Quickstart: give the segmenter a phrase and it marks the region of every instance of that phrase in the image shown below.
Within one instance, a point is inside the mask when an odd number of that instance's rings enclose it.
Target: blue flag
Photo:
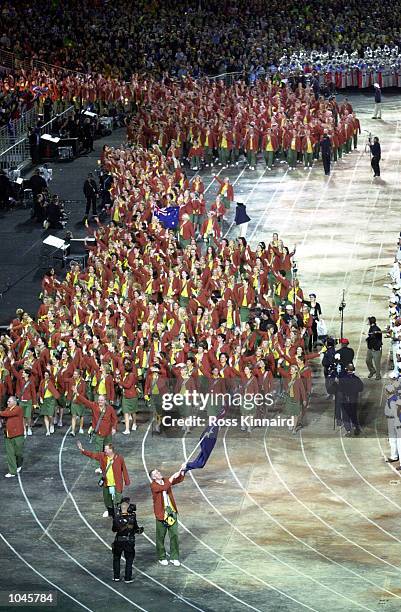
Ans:
[[[187,463],[185,471],[186,472],[193,469],[199,469],[204,467],[208,460],[216,443],[219,430],[219,425],[212,425],[205,428],[200,437],[200,451],[194,461]],[[217,420],[223,418],[226,412],[226,408],[223,408],[217,416]]]
[[[178,205],[173,207],[169,207],[161,209],[159,208],[155,210],[155,215],[163,225],[167,229],[174,229],[178,227],[179,221],[179,209]]]

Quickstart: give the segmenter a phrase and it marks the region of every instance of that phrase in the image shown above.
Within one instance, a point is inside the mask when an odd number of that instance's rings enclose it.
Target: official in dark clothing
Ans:
[[[92,173],[89,173],[84,185],[83,191],[86,198],[86,208],[84,220],[86,220],[89,214],[92,206],[93,216],[97,217],[97,210],[96,206],[98,191],[98,187]]]
[[[381,380],[381,374],[382,343],[382,332],[376,323],[376,318],[372,316],[368,318],[369,329],[368,334],[366,339],[367,347],[366,364],[368,368],[369,372],[368,378],[372,378],[376,374],[376,380]]]
[[[30,150],[30,154],[32,162],[35,166],[36,164],[40,163],[40,136],[38,130],[32,129],[29,129],[28,138]]]
[[[380,167],[379,163],[381,158],[381,148],[378,137],[374,137],[374,141],[373,144],[370,144],[370,148],[372,156],[371,161],[371,166],[374,172],[374,177],[380,177]]]
[[[248,225],[251,219],[247,214],[245,204],[241,203],[242,202],[237,202],[236,206],[235,221],[236,226],[240,228],[240,237],[246,238],[246,236]]]
[[[121,504],[121,511],[116,513],[113,522],[112,531],[116,533],[116,537],[112,546],[113,558],[113,581],[120,581],[120,571],[121,557],[124,552],[125,562],[126,560],[124,581],[127,583],[132,582],[132,569],[135,556],[135,534],[143,532],[143,527],[138,527],[135,511],[135,507],[124,500]]]
[[[34,197],[38,196],[39,194],[43,194],[47,189],[47,184],[45,179],[40,174],[40,173],[39,169],[37,169],[32,177],[30,178],[29,183],[31,189]]]
[[[85,150],[90,152],[94,151],[93,145],[94,141],[95,129],[91,122],[89,118],[85,120],[83,127],[83,145]]]
[[[322,155],[322,159],[325,173],[326,176],[330,174],[331,152],[331,141],[329,136],[327,132],[325,132],[321,141],[320,142],[320,146]]]
[[[60,229],[64,227],[61,207],[59,202],[57,196],[54,196],[50,202],[47,207],[47,220],[49,223],[49,228],[54,229]]]
[[[328,338],[326,345],[327,349],[324,354],[322,361],[322,364],[324,369],[324,373],[326,390],[328,395],[328,399],[331,399],[335,392],[334,383],[337,373],[337,362],[335,357],[336,353],[335,346],[335,342],[333,338]]]
[[[338,378],[337,386],[338,385],[337,395],[340,401],[342,410],[342,419],[346,432],[346,436],[350,436],[352,433],[352,429],[354,429],[355,436],[360,434],[360,429],[357,412],[358,400],[359,395],[363,390],[364,386],[359,377],[355,375],[355,369],[352,364],[348,364],[345,368],[343,375]]]
[[[53,104],[52,100],[50,96],[47,96],[43,104],[43,118],[44,124],[45,124],[51,121],[52,114]]]
[[[341,338],[340,340],[341,348],[337,351],[337,355],[339,355],[339,361],[342,369],[344,370],[348,365],[353,363],[354,357],[354,350],[349,347],[349,340],[346,338]]]
[[[11,196],[12,192],[11,182],[8,176],[4,172],[3,170],[0,170],[0,209],[7,209],[9,202],[9,197]]]

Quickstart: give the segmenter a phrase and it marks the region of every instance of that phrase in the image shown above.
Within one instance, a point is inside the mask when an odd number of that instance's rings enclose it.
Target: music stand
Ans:
[[[56,236],[50,235],[43,240],[42,244],[46,247],[54,247],[49,253],[43,255],[43,257],[46,261],[47,267],[53,266],[55,260],[60,261],[63,267],[64,261],[64,257],[67,246],[64,240]]]

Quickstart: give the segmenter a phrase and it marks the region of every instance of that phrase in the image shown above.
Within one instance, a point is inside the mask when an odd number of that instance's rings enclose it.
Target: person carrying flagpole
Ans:
[[[156,550],[159,563],[164,566],[168,565],[167,556],[164,542],[168,531],[170,542],[170,562],[176,567],[180,566],[179,555],[178,524],[177,519],[178,509],[171,488],[184,480],[186,464],[184,463],[179,470],[166,480],[158,469],[152,469],[149,473],[149,477],[151,481],[150,487],[152,492],[154,513],[156,520]]]

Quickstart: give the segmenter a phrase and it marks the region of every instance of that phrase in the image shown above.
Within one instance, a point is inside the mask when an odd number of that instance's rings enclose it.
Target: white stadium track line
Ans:
[[[274,198],[279,191],[280,186],[284,181],[288,173],[288,168],[287,168],[277,183],[276,187],[273,193],[270,197],[266,204],[262,214],[260,214],[259,219],[248,240],[249,244],[253,239],[253,238],[257,231],[261,222],[265,218],[270,206],[274,200]]]
[[[306,454],[301,430],[300,435],[300,439],[302,451],[304,459],[310,470],[315,477],[328,491],[352,510],[367,521],[368,523],[372,525],[395,541],[401,542],[397,537],[387,531],[364,514],[364,513],[354,506],[327,484],[318,474],[310,463]],[[374,555],[374,553],[369,553],[372,555],[384,564],[395,569],[399,573],[401,573],[401,567],[390,562],[378,556]]]
[[[371,219],[376,209],[380,194],[380,187],[375,185],[372,180],[366,195],[366,200],[370,200],[370,193],[373,191],[376,196],[373,207],[370,204],[369,211],[369,216],[366,225],[368,227]],[[356,253],[357,239],[361,234],[355,233],[352,251],[350,257],[347,258],[347,266],[345,269],[343,280],[343,288],[347,290],[348,286],[346,287],[345,285],[349,275],[349,264],[353,260]],[[332,328],[334,320],[338,313],[336,309],[333,309],[333,313],[330,320],[329,329]],[[368,270],[365,268],[360,282],[362,286]],[[362,155],[360,155],[355,166],[353,176],[354,176],[356,167]],[[325,262],[327,259],[329,249],[326,249],[326,254],[324,260]],[[388,205],[388,211],[390,208],[391,200]],[[339,222],[337,222],[335,227],[339,227]],[[376,186],[376,191],[372,190]],[[392,144],[391,151],[394,149]],[[348,189],[347,194],[346,198],[348,198]],[[318,278],[320,281],[320,273]],[[352,181],[348,184],[351,185]],[[382,236],[384,231],[383,229]],[[376,265],[378,265],[378,261]],[[372,286],[371,291],[372,293]]]
[[[323,257],[318,259],[320,266],[319,272],[313,282],[317,286],[320,281],[323,269],[328,257],[328,255],[331,251],[331,248],[334,238],[337,234],[337,230],[339,226],[341,221],[341,217],[351,192],[351,189],[354,184],[355,175],[360,163],[364,156],[363,152],[358,151],[359,154],[357,158],[354,157],[354,167],[351,179],[348,183],[347,189],[345,194],[342,198],[341,214],[339,211],[337,215],[337,220],[332,230],[329,242],[325,246],[325,252]],[[310,233],[311,225],[308,230],[307,235]]]
[[[186,526],[182,521],[179,521],[179,525],[198,542],[210,552],[247,576],[251,578],[256,582],[261,583],[265,586],[267,585],[269,589],[278,593],[307,609],[317,612],[314,608],[302,603],[287,595],[275,587],[266,583],[246,570],[245,570],[230,560],[225,556],[219,553],[197,536],[189,529]],[[146,439],[149,433],[152,424],[151,422],[142,441],[142,459],[145,472],[150,481],[145,455],[145,449]],[[232,593],[224,590],[224,589],[214,583],[210,583],[230,597],[250,608],[255,610],[259,610],[248,603],[241,600]],[[196,574],[205,580],[210,581],[199,574]],[[188,569],[187,566],[183,565]]]
[[[370,305],[374,286],[383,248],[383,242],[384,228],[382,231],[382,238],[376,261],[368,299],[366,303],[365,314],[364,318],[362,322],[363,323],[367,320],[368,312]],[[392,185],[390,198],[388,198],[387,216],[391,209],[392,204],[395,191],[399,189],[400,157],[397,161],[397,173],[396,178]],[[361,326],[361,330],[358,347],[355,357],[356,362],[358,358],[363,338],[365,335],[363,326]],[[390,155],[393,151],[393,147],[396,143],[399,147],[399,143],[396,139],[399,127],[399,121],[397,121],[394,135],[394,139],[390,151]],[[363,282],[366,276],[367,269],[364,270]]]
[[[309,550],[320,556],[318,551],[312,546],[297,536],[271,514],[252,497],[241,482],[232,466],[226,440],[228,431],[227,429],[223,437],[223,445],[227,464],[232,475],[238,486],[249,500],[265,514],[275,525]],[[356,606],[366,610],[373,612],[372,609],[358,602],[346,597],[346,599]]]
[[[343,437],[340,432],[340,438],[343,451],[345,457],[347,461],[353,470],[364,483],[372,490],[378,495],[387,501],[391,505],[400,510],[401,510],[401,506],[396,502],[389,497],[368,481],[355,466],[350,459],[344,444]],[[397,541],[401,542],[398,538]]]
[[[217,176],[219,177],[223,170],[223,168],[221,168],[217,174],[213,176],[212,180],[210,182],[206,188],[205,187],[204,194],[206,194],[216,179],[215,180],[215,176]],[[194,177],[196,174],[195,172],[195,174]]]
[[[347,294],[347,289],[349,288],[350,280],[348,280],[348,284],[346,284],[348,278],[350,277],[349,272],[349,268],[351,263],[356,255],[358,251],[357,247],[360,243],[360,238],[363,234],[355,232],[354,236],[354,240],[352,245],[352,249],[350,254],[347,258],[347,266],[345,269],[343,279],[342,286],[345,290],[345,294]],[[369,207],[369,216],[367,220],[367,224],[368,226],[373,216],[376,211],[376,206],[379,200],[380,193],[381,192],[377,190],[375,199],[369,203],[369,197],[372,190],[372,186],[370,186],[366,196],[366,206]],[[338,313],[337,308],[334,308],[332,316],[330,320],[330,329],[333,325],[334,320]],[[363,283],[367,273],[366,267],[362,276],[361,282],[361,286]],[[336,227],[340,226],[337,222]],[[332,334],[335,336],[337,334]]]
[[[223,515],[220,511],[210,500],[200,487],[192,471],[189,471],[190,475],[197,489],[203,498],[218,516],[220,516],[232,529],[238,533],[248,542],[260,550],[266,555],[303,577],[309,580],[339,597],[345,599],[359,607],[365,608],[364,607],[342,594],[312,577],[302,572],[296,567],[284,561],[277,556],[270,552],[264,547],[260,545],[247,535],[233,523]],[[184,459],[187,460],[187,454],[185,440],[185,436],[182,441]],[[331,562],[337,565],[343,569],[347,569],[339,563],[333,561],[325,555],[321,554],[322,557]],[[360,579],[363,579],[363,577],[350,569],[349,571]],[[320,555],[319,551],[311,547],[313,551]],[[376,583],[370,583],[374,586],[380,588]]]
[[[142,612],[148,612],[147,610],[134,602],[97,576],[82,564],[72,555],[60,545],[56,539],[50,534],[46,530],[36,513],[24,489],[20,474],[17,474],[20,488],[26,503],[34,519],[40,528],[50,541],[55,545],[57,549],[64,553],[70,560],[87,574],[108,589],[123,599]]]
[[[265,454],[267,458],[271,468],[279,481],[295,501],[299,504],[329,530],[352,545],[376,559],[380,560],[375,555],[359,544],[353,541],[327,522],[319,515],[305,504],[293,491],[281,476],[274,465],[269,452],[266,441],[267,433],[268,429],[266,428],[265,434],[263,439],[264,443]],[[359,579],[364,581],[386,593],[395,597],[401,600],[401,596],[388,590],[383,588],[383,587],[348,567],[329,557],[320,551],[316,551],[318,555],[334,564],[339,566],[346,571],[354,575]]]
[[[309,181],[313,168],[309,168],[307,174],[304,173],[301,188],[297,187],[297,194],[292,203],[290,209],[285,211],[284,221],[285,221],[284,225],[280,227],[278,231],[279,235],[283,236],[285,241],[286,232],[295,211],[297,203],[301,197],[303,193],[305,187]],[[262,232],[267,231],[266,224],[267,226],[268,217],[266,217],[262,227]],[[278,201],[278,205],[280,205],[282,197],[288,192],[284,191],[280,196]],[[289,183],[292,186],[295,182],[296,184],[300,181],[296,181]],[[280,214],[280,219],[284,218]]]
[[[64,595],[89,612],[96,612],[90,608],[70,594],[58,585],[49,579],[27,561],[11,544],[4,536],[1,532],[0,537],[6,546],[12,551],[15,556],[19,559],[32,571],[48,584],[56,589]]]
[[[401,510],[401,507],[397,503],[383,493],[368,481],[354,465],[350,459],[344,445],[343,438],[340,431],[340,440],[343,453],[347,461],[354,471],[364,483],[368,485],[372,490],[385,499],[391,504]],[[362,321],[366,320],[377,272],[383,246],[383,240],[384,228],[382,234],[382,238],[375,266],[368,299],[366,303],[365,313]],[[396,184],[398,187],[398,179],[392,183],[391,195],[388,199],[388,211],[390,211]],[[359,355],[363,334],[363,329],[362,327],[357,350],[355,360],[357,360]],[[366,276],[367,268],[365,269],[361,283],[362,285]],[[396,124],[395,137],[396,137],[399,125],[398,120]],[[394,138],[390,151],[391,154],[396,141]],[[382,387],[380,406],[382,405],[383,391]],[[398,160],[397,166],[399,171],[400,161]],[[373,523],[380,529],[382,528],[374,522]],[[380,187],[378,190],[378,196],[380,191]]]
[[[71,428],[69,428],[63,438],[60,448],[58,458],[58,466],[60,478],[67,495],[68,499],[70,499],[73,504],[76,511],[81,520],[86,526],[95,536],[97,539],[105,545],[107,549],[111,550],[112,548],[92,526],[87,520],[81,511],[71,491],[72,491],[73,487],[69,490],[64,475],[62,465],[62,455],[66,439]],[[200,612],[204,612],[204,610],[193,604],[185,598],[151,576],[141,570],[135,565],[134,567],[136,572],[137,572],[174,596],[190,607]],[[144,533],[143,535],[153,544],[153,542]]]

